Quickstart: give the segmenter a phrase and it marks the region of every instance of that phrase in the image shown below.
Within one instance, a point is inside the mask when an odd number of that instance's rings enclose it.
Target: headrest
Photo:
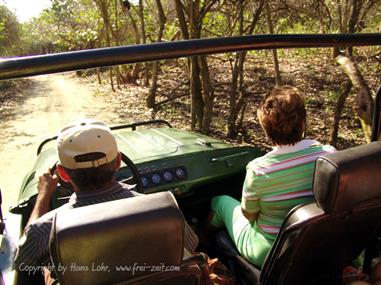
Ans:
[[[152,273],[152,269],[162,271],[168,268],[173,271],[180,266],[183,254],[184,219],[172,194],[168,192],[159,193],[112,201],[63,211],[56,214],[51,235],[50,248],[54,266],[61,284],[78,284],[79,279],[81,284],[109,284],[127,280],[136,277]],[[66,272],[59,271],[59,265],[63,270],[66,265]]]
[[[327,213],[336,213],[353,210],[356,207],[371,204],[378,200],[379,203],[381,196],[381,142],[373,142],[373,143],[325,155],[324,157],[319,157],[316,162],[313,187],[315,198],[319,207]]]

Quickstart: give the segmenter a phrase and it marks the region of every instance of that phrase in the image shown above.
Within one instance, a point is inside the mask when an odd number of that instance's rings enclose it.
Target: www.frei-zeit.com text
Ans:
[[[116,265],[110,266],[103,263],[98,264],[93,262],[90,266],[88,265],[83,265],[73,262],[70,266],[68,265],[65,266],[60,264],[58,265],[36,266],[32,266],[22,263],[19,266],[19,271],[25,272],[29,275],[35,274],[37,272],[44,272],[44,267],[50,271],[54,271],[58,272],[63,275],[66,271],[77,272],[130,272],[134,275],[140,272],[163,272],[180,271],[180,266],[168,265],[161,263],[157,265],[149,265],[145,263],[141,264],[135,263],[132,265]]]

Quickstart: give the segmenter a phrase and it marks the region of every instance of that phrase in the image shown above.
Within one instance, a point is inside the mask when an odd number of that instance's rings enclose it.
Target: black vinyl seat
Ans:
[[[230,237],[227,231],[223,230],[216,234],[216,250],[222,254],[222,260],[235,276],[239,276],[249,284],[254,285],[259,283],[260,274],[261,274],[260,268],[258,268],[243,257],[240,254]],[[244,281],[240,283],[245,284]]]
[[[167,192],[141,196],[72,209],[56,214],[50,240],[50,248],[52,261],[60,284],[80,284],[84,285],[111,284],[201,284],[201,269],[196,265],[205,261],[201,256],[193,256],[183,259],[184,243],[184,219],[175,199],[171,193]],[[64,272],[58,268],[68,268]]]
[[[381,226],[381,142],[373,142],[373,143],[326,155],[317,159],[315,169],[313,187],[316,203],[299,206],[290,211],[281,229],[260,273],[260,281],[256,280],[253,284],[340,284],[341,270],[353,261],[369,244],[371,240],[375,238]],[[223,242],[220,237],[218,243],[223,246],[225,255],[235,255],[233,251],[226,246],[226,234]],[[254,271],[257,270],[248,261],[238,261],[238,266],[251,266]],[[258,279],[256,275],[253,279]]]

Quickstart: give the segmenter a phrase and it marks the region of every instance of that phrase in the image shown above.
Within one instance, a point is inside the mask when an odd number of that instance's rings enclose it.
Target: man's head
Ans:
[[[262,101],[257,112],[260,123],[268,138],[276,145],[292,145],[303,139],[306,121],[306,111],[304,102],[304,98],[300,91],[296,88],[291,86],[283,86],[281,87],[275,87]]]
[[[101,188],[112,181],[116,170],[120,167],[120,156],[116,141],[109,128],[102,122],[89,119],[82,119],[62,129],[58,136],[57,150],[59,158],[58,172],[62,179],[73,184],[81,191],[89,191]]]

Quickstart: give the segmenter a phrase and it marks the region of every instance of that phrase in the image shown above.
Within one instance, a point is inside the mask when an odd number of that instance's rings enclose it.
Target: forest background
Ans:
[[[152,118],[168,119],[175,126],[194,130],[238,143],[246,143],[268,148],[269,144],[260,129],[256,116],[256,109],[261,99],[274,85],[293,84],[305,92],[308,115],[308,127],[307,136],[336,146],[340,149],[369,141],[374,95],[376,89],[380,82],[381,47],[376,47],[351,48],[276,50],[241,52],[211,55],[117,66],[76,72],[76,76],[98,95],[143,119]],[[0,2],[0,57],[41,54],[105,47],[191,39],[261,34],[344,33],[362,33],[381,32],[381,0],[184,0],[141,0],[133,2],[125,0],[52,0],[52,6],[28,22],[20,23],[13,12]],[[2,81],[0,85],[2,95],[27,85],[27,81]]]

